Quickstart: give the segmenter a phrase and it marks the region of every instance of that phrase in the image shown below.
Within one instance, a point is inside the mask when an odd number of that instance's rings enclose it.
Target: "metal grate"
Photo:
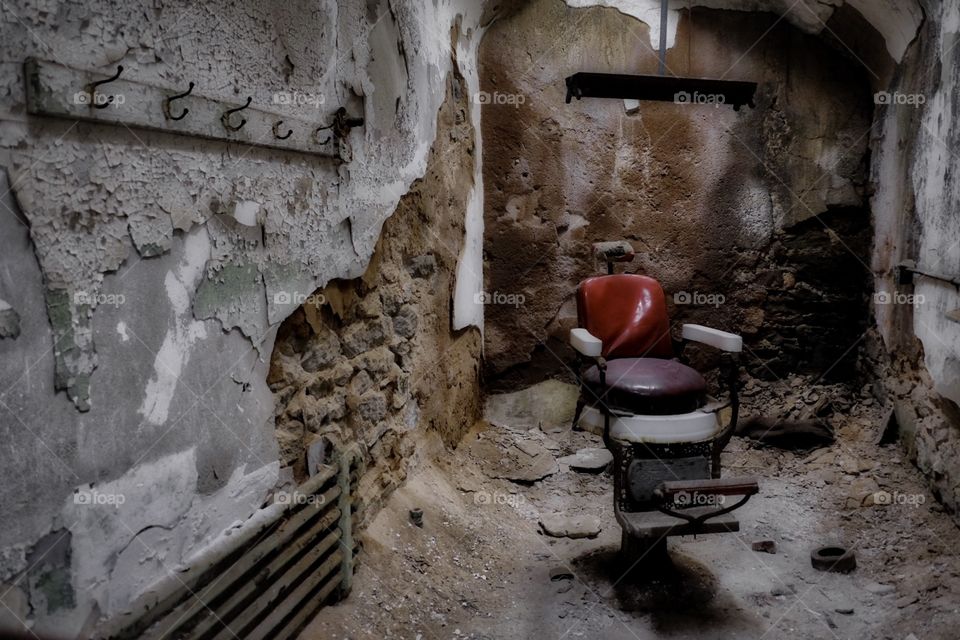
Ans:
[[[98,636],[102,638],[158,640],[282,639],[295,637],[322,605],[346,596],[350,589],[357,546],[352,535],[358,518],[352,497],[362,470],[358,448],[342,450],[332,465],[322,465],[318,473],[285,499],[260,511],[229,537],[228,542],[211,549],[137,600],[131,611]]]

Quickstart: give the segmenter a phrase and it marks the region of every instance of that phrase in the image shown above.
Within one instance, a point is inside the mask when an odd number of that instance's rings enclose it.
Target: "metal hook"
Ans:
[[[164,111],[167,118],[173,120],[182,120],[189,112],[189,108],[184,108],[182,113],[178,116],[174,116],[171,114],[170,107],[172,101],[180,99],[190,95],[194,87],[192,80],[189,84],[188,90],[183,93],[168,97],[164,104]]]
[[[317,137],[320,131],[330,129],[334,126],[332,124],[327,126],[321,126],[314,130],[313,133],[314,140],[321,145],[329,143],[333,136],[328,136],[325,140],[321,141],[317,140]]]
[[[222,116],[222,123],[225,128],[231,131],[237,131],[243,127],[246,123],[246,119],[242,119],[239,125],[235,126],[231,125],[229,121],[231,115],[241,111],[249,107],[252,101],[252,97],[248,97],[245,104],[241,107],[225,111]]]
[[[333,119],[330,125],[321,126],[313,131],[313,136],[315,140],[320,131],[332,129],[332,135],[321,141],[317,141],[319,145],[326,144],[333,139],[339,145],[341,140],[345,140],[352,128],[364,125],[364,118],[360,117],[348,117],[346,108],[341,106],[334,112]]]
[[[273,126],[273,132],[275,136],[279,139],[284,140],[290,137],[293,133],[292,129],[288,129],[287,133],[281,136],[279,133],[279,128],[283,121],[284,120],[278,120]]]
[[[97,87],[117,80],[120,76],[124,69],[123,65],[118,65],[116,73],[111,77],[100,81],[94,82],[89,85],[89,91],[91,98],[91,106],[98,109],[102,109],[107,107],[114,102],[114,96],[109,96],[102,104],[98,104],[96,90]]]

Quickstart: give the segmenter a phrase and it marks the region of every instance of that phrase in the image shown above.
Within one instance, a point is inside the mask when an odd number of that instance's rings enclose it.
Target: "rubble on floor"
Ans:
[[[952,543],[958,529],[925,489],[924,481],[894,445],[877,446],[885,414],[865,389],[812,386],[830,397],[834,410],[827,416],[838,437],[833,445],[807,453],[781,450],[735,436],[723,457],[725,475],[756,476],[762,491],[740,510],[741,533],[670,539],[674,571],[659,576],[627,575],[618,556],[620,531],[613,514],[611,474],[582,472],[556,461],[602,444],[596,435],[572,430],[565,416],[550,424],[525,415],[526,429],[479,423],[458,447],[412,473],[368,528],[351,598],[327,608],[303,631],[303,640],[338,637],[361,638],[606,638],[630,640],[662,637],[825,639],[852,637],[902,639],[912,634],[918,639],[955,637],[955,621],[960,613],[960,555]],[[794,387],[790,381],[756,383],[744,399],[745,415],[771,414]],[[849,574],[819,572],[811,566],[810,551],[832,543],[856,551],[858,568]],[[511,481],[501,472],[526,451],[556,464],[556,470],[533,481]],[[570,520],[596,521],[600,529],[595,538],[551,537],[541,525],[558,513]],[[425,513],[422,530],[410,522],[409,510],[420,506]],[[761,541],[776,553],[757,553],[751,544]]]

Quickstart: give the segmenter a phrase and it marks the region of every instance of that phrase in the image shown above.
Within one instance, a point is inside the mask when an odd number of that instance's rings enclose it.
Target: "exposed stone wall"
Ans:
[[[758,81],[756,110],[644,102],[628,113],[622,100],[585,99],[564,105],[564,77],[580,70],[655,74],[656,62],[647,25],[609,8],[571,9],[559,0],[536,0],[510,18],[496,23],[480,45],[481,88],[493,98],[483,109],[486,282],[493,303],[487,308],[485,353],[490,377],[504,376],[513,384],[517,367],[536,376],[564,371],[557,357],[567,361],[566,334],[575,321],[574,291],[578,282],[605,269],[592,260],[592,241],[628,238],[640,254],[628,270],[658,277],[669,296],[684,292],[711,301],[671,308],[674,322],[697,321],[747,334],[749,345],[769,355],[785,352],[778,375],[816,346],[819,324],[802,314],[788,292],[804,291],[832,314],[819,322],[862,327],[867,314],[862,294],[845,304],[831,306],[849,292],[846,284],[832,281],[821,265],[790,263],[844,256],[842,245],[859,245],[859,261],[845,266],[860,285],[869,275],[865,242],[868,146],[873,105],[867,72],[818,37],[802,32],[773,15],[697,9],[681,12],[666,65],[672,74]],[[843,353],[850,332],[842,327],[835,340],[819,345]],[[832,233],[815,216],[850,216]]]
[[[725,303],[734,305],[737,321],[732,325],[746,337],[750,352],[747,363],[755,377],[781,379],[796,373],[818,376],[837,381],[850,380],[859,374],[857,363],[869,317],[871,277],[865,266],[869,261],[872,233],[868,211],[862,208],[847,208],[829,211],[777,232],[762,258],[756,264],[747,259],[731,267],[732,285],[725,289]],[[683,309],[680,314],[686,320],[709,325],[717,310],[701,305],[696,309]],[[735,259],[750,255],[741,253]]]
[[[369,517],[406,476],[408,466],[417,460],[416,452],[433,435],[453,447],[480,413],[479,372],[481,337],[476,327],[454,332],[451,313],[457,257],[463,245],[467,199],[473,180],[473,130],[467,116],[470,106],[462,78],[452,75],[438,119],[438,137],[430,154],[425,177],[415,183],[386,222],[367,271],[358,279],[333,281],[284,322],[279,330],[268,380],[277,397],[276,424],[283,466],[290,468],[297,482],[309,474],[309,460],[321,461],[329,443],[360,441],[368,455],[368,470],[362,479],[360,493]]]

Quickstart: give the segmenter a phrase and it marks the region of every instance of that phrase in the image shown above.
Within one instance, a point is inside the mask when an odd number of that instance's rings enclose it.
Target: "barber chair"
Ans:
[[[613,261],[632,261],[634,251],[624,243],[600,243],[594,248],[608,259],[608,275],[587,278],[577,287],[578,328],[570,331],[570,343],[578,357],[577,369],[581,390],[573,426],[602,432],[604,443],[614,456],[614,497],[616,518],[622,529],[621,551],[632,564],[668,562],[666,537],[739,531],[739,522],[732,513],[759,490],[755,479],[721,479],[721,453],[735,430],[738,413],[738,362],[743,340],[737,335],[695,324],[684,324],[678,341],[672,340],[664,293],[657,280],[643,275],[613,273]],[[727,398],[722,402],[709,397],[706,379],[682,359],[684,346],[693,341],[721,350],[721,377],[727,388]]]

